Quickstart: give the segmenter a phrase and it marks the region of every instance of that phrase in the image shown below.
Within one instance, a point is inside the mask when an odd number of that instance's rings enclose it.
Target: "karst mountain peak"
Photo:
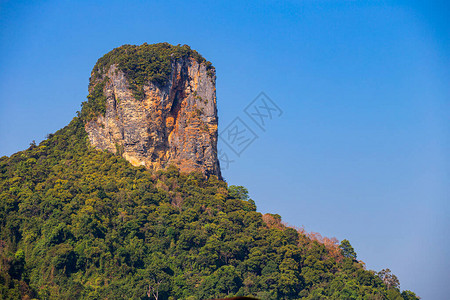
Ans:
[[[218,123],[214,67],[199,54],[188,46],[173,46],[167,43],[158,44],[124,45],[114,49],[100,58],[94,67],[90,79],[88,101],[84,102],[81,113],[91,145],[98,149],[110,151],[123,157],[135,166],[144,166],[148,169],[155,170],[164,169],[170,165],[175,165],[183,172],[198,171],[208,176],[213,175],[221,178],[220,166],[217,156],[217,127]]]

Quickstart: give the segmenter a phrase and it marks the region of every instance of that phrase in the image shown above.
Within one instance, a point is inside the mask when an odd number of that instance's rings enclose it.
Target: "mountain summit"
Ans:
[[[157,170],[166,168],[170,164],[176,165],[183,172],[199,171],[207,175],[215,175],[221,177],[219,163],[217,156],[217,126],[218,120],[216,103],[215,68],[195,51],[186,46],[174,46],[164,43],[150,45],[146,44],[139,46],[125,45],[115,49],[100,58],[94,67],[90,80],[88,101],[84,103],[81,113],[84,118],[86,131],[93,146],[122,156],[135,166],[144,166],[148,169]]]
[[[195,300],[249,296],[264,300],[289,299],[333,299],[418,300],[413,292],[400,290],[399,279],[388,269],[377,272],[366,269],[348,240],[339,241],[288,226],[277,214],[261,214],[243,186],[230,186],[222,180],[216,155],[217,127],[214,68],[189,46],[145,45],[139,46],[126,45],[115,49],[100,59],[95,66],[90,80],[89,95],[80,112],[70,123],[37,145],[33,142],[28,149],[0,159],[0,299],[88,299]]]

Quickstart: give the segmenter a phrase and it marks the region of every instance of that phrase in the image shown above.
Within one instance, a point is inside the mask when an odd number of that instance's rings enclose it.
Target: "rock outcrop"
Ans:
[[[199,171],[208,176],[215,175],[221,178],[219,162],[217,156],[217,129],[218,121],[216,101],[215,72],[208,62],[197,59],[188,54],[175,58],[170,58],[170,69],[166,77],[162,80],[145,82],[137,88],[135,82],[118,63],[113,62],[102,69],[94,69],[91,77],[90,90],[91,95],[95,89],[99,89],[104,102],[103,112],[85,122],[85,127],[91,143],[94,147],[121,155],[136,167],[141,165],[153,170],[163,169],[172,164],[178,166],[182,172]],[[141,92],[136,97],[136,88]]]

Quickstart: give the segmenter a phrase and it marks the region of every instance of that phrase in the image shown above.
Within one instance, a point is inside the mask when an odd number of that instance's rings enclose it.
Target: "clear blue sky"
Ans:
[[[253,127],[259,138],[223,172],[228,183],[246,186],[261,212],[279,213],[287,223],[341,239],[348,238],[369,269],[389,268],[399,277],[402,289],[411,289],[424,299],[446,299],[450,293],[449,277],[450,261],[450,163],[449,159],[450,133],[450,53],[449,6],[443,1],[283,1],[131,1],[44,1],[0,1],[0,155],[8,155],[26,148],[32,140],[41,141],[45,135],[67,125],[86,97],[89,74],[97,59],[119,45],[164,42],[189,45],[215,64],[217,71],[217,92],[220,121],[219,128],[224,128],[236,117],[253,126],[242,110],[263,90],[285,113],[268,124],[265,132]]]

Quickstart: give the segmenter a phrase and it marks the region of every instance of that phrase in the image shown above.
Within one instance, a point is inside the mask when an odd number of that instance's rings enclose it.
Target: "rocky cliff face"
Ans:
[[[91,77],[90,91],[92,95],[95,88],[100,89],[104,102],[104,112],[89,120],[86,120],[85,127],[92,145],[97,148],[119,154],[135,166],[141,165],[154,170],[162,169],[171,164],[178,166],[182,172],[199,171],[207,175],[216,175],[221,178],[219,163],[217,156],[217,126],[218,122],[216,102],[215,71],[206,63],[187,55],[176,59],[170,59],[170,67],[167,78],[163,83],[150,81],[143,84],[140,88],[140,96],[136,98],[136,88],[132,86],[130,76],[121,69],[119,64],[112,64],[101,70],[99,76]]]

